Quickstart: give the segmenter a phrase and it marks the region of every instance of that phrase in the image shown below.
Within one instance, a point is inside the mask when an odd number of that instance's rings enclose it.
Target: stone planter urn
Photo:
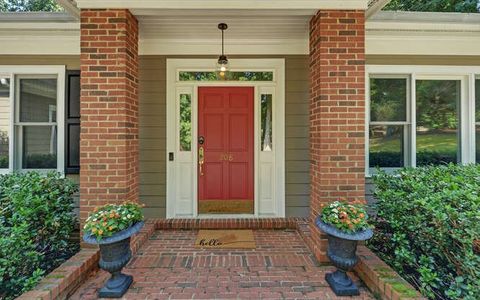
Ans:
[[[373,235],[373,231],[368,229],[351,234],[340,230],[335,227],[324,222],[323,222],[319,216],[316,220],[317,227],[328,235],[328,243],[327,256],[337,269],[334,273],[326,273],[325,278],[334,292],[338,296],[350,296],[359,295],[359,291],[358,288],[347,274],[348,271],[352,270],[359,260],[356,254],[357,245],[358,241],[364,241],[370,239]]]
[[[99,267],[102,269],[111,273],[111,277],[100,290],[98,296],[101,298],[120,298],[125,294],[133,281],[132,276],[121,273],[122,268],[130,261],[132,255],[130,245],[131,236],[139,231],[144,225],[143,221],[134,224],[128,228],[116,233],[109,237],[97,240],[96,236],[84,234],[83,239],[86,243],[98,245],[100,249],[100,256]]]

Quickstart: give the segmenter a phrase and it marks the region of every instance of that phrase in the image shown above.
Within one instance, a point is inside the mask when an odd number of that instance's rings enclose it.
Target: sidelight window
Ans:
[[[272,94],[262,94],[261,97],[261,151],[272,151],[273,145],[273,131],[272,133],[273,123],[272,117],[273,105],[272,100],[273,96]]]
[[[179,104],[180,108],[180,127],[179,131],[180,139],[180,151],[191,151],[192,133],[192,129],[191,106],[191,94],[180,94]]]

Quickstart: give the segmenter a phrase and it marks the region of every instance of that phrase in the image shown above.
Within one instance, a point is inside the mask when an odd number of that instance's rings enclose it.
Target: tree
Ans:
[[[415,11],[449,12],[478,13],[480,8],[480,0],[393,0],[383,9],[386,10]]]
[[[0,0],[0,12],[18,12],[41,11],[49,11],[47,12],[56,11],[60,11],[61,7],[57,4],[55,0]]]

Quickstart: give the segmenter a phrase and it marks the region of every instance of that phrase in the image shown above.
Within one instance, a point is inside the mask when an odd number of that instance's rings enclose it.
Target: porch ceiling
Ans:
[[[308,52],[308,35],[309,21],[317,10],[271,10],[267,11],[257,10],[227,10],[211,11],[185,10],[173,10],[162,12],[156,12],[140,10],[133,11],[139,21],[140,26],[141,48],[147,52],[159,52],[173,54],[218,54],[221,45],[220,34],[217,25],[222,22],[227,23],[229,27],[225,34],[225,47],[227,54],[295,54]]]

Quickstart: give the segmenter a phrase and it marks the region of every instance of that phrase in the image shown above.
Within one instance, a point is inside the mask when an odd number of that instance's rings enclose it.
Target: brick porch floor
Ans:
[[[157,230],[138,252],[123,271],[134,276],[134,283],[123,299],[322,299],[340,299],[333,294],[324,279],[325,273],[334,269],[330,266],[318,264],[296,230],[258,230],[254,231],[257,248],[253,250],[201,250],[193,247],[197,230]],[[75,293],[71,299],[97,299],[96,292],[110,275],[102,270],[91,276]],[[374,299],[372,294],[355,278],[360,287],[361,296],[353,298],[347,297],[342,299]]]

